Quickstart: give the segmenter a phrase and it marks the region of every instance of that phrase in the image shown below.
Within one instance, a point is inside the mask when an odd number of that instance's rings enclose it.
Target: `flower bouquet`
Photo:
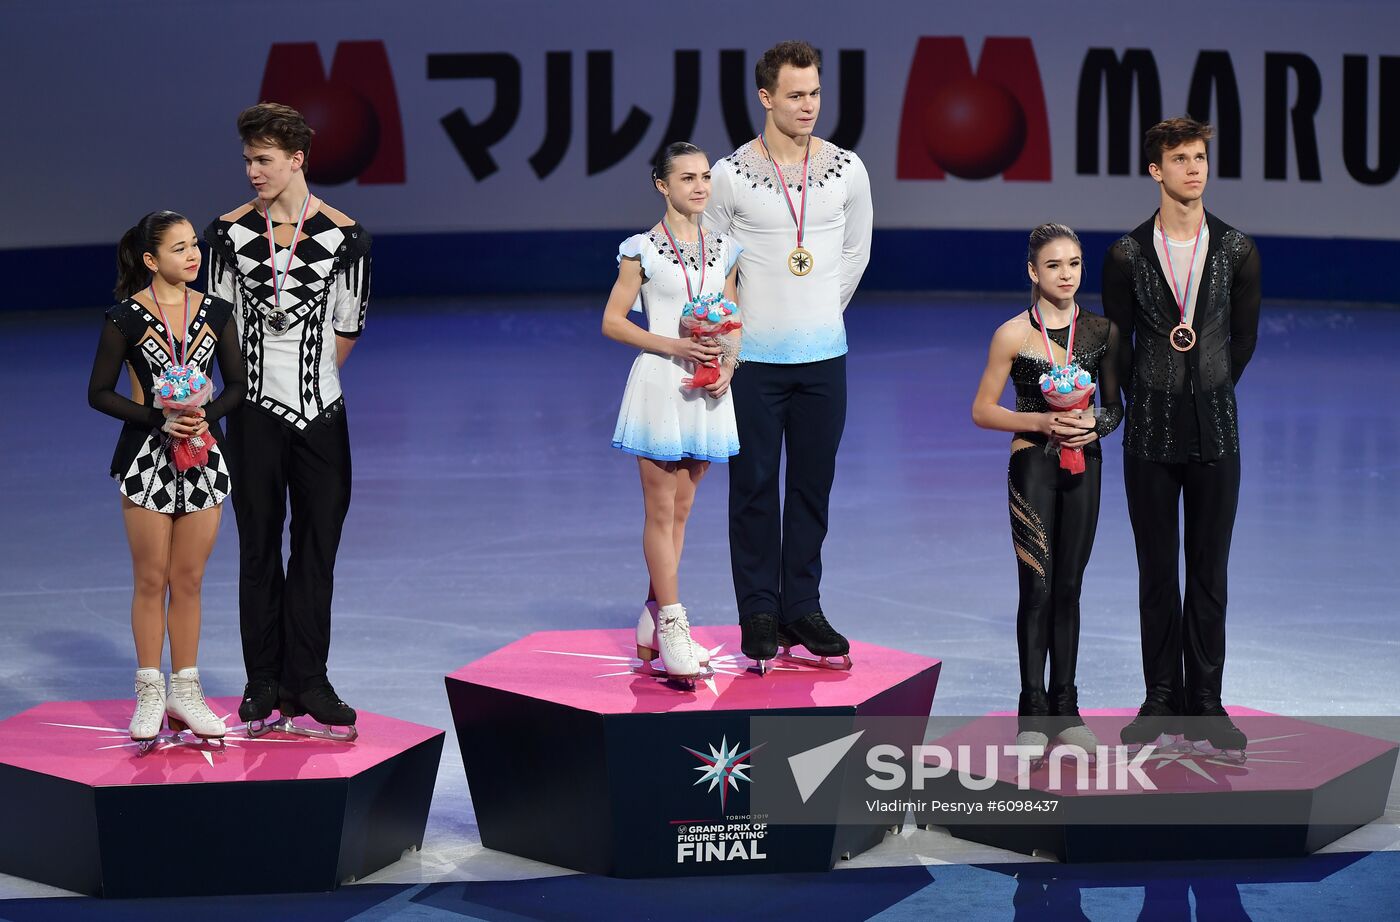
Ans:
[[[183,411],[191,410],[207,404],[213,393],[213,381],[195,366],[190,364],[169,365],[153,383],[156,408]],[[177,470],[182,471],[207,464],[210,445],[215,441],[211,430],[202,435],[189,438],[172,438],[169,451]]]
[[[733,302],[725,300],[719,292],[702,295],[686,304],[682,311],[681,329],[693,339],[711,338],[716,340],[723,350],[723,354],[719,360],[698,366],[694,374],[683,382],[687,388],[693,389],[711,385],[719,379],[721,361],[737,356],[738,344],[734,338],[726,335],[742,328],[738,306]]]
[[[1094,393],[1096,386],[1089,372],[1080,368],[1075,362],[1064,366],[1053,365],[1051,373],[1040,375],[1039,383],[1044,398],[1049,406],[1057,410],[1082,410],[1092,407]],[[1082,448],[1072,448],[1057,444],[1052,440],[1046,447],[1047,454],[1058,448],[1060,467],[1075,474],[1083,473],[1085,466]]]

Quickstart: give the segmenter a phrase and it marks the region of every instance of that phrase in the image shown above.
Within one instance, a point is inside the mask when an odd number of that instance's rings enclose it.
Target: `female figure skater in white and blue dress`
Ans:
[[[703,233],[700,219],[710,196],[710,166],[705,153],[691,143],[675,142],[662,149],[653,168],[652,180],[665,205],[662,219],[648,231],[630,237],[619,246],[618,275],[605,308],[601,331],[609,338],[642,350],[633,363],[612,441],[613,446],[637,457],[645,509],[643,550],[650,578],[648,598],[637,625],[637,654],[648,667],[658,657],[670,679],[690,685],[708,664],[708,653],[691,639],[687,613],[679,598],[678,571],[687,520],[701,479],[711,463],[723,463],[740,450],[729,385],[737,359],[737,332],[721,341],[687,336],[680,323],[684,306],[707,294],[735,302],[738,246],[725,237]],[[689,386],[697,367],[719,363],[717,380],[700,387]],[[646,329],[627,318],[633,308],[645,312]]]

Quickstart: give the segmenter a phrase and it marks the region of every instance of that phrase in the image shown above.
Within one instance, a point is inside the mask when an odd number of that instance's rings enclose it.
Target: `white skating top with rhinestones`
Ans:
[[[847,353],[843,315],[869,260],[873,215],[867,171],[856,154],[816,138],[809,165],[811,187],[807,193],[804,245],[813,255],[813,270],[801,278],[788,271],[788,255],[796,247],[796,224],[772,166],[755,140],[714,165],[711,199],[704,216],[705,228],[728,235],[744,248],[739,260],[738,295],[745,322],[741,356],[743,360],[787,364],[825,360]],[[803,182],[802,163],[781,166],[793,207],[800,210]]]

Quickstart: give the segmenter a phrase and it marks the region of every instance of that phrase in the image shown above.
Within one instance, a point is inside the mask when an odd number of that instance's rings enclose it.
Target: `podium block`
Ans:
[[[976,798],[1000,804],[1003,812],[975,823],[948,822],[948,815],[926,814],[914,817],[921,824],[943,825],[955,836],[1024,853],[1044,852],[1070,863],[1133,860],[1244,859],[1306,856],[1383,814],[1396,764],[1398,744],[1316,723],[1233,706],[1226,710],[1250,739],[1242,764],[1180,748],[1160,750],[1138,763],[1138,773],[1127,771],[1134,759],[1113,750],[1090,766],[1080,781],[1074,758],[1062,761],[1057,779],[1047,763],[1021,773],[1014,757],[1001,752],[995,759],[995,782]],[[935,741],[953,756],[952,772],[929,783],[928,799],[968,800],[966,776],[984,782],[994,774],[983,753],[1011,742],[1015,729],[1014,715],[988,715]],[[1084,720],[1105,746],[1116,747],[1121,728],[1137,714],[1131,710],[1083,711]]]
[[[421,846],[444,736],[443,731],[360,711],[357,742],[344,743],[273,733],[251,740],[231,725],[223,752],[185,745],[163,746],[141,757],[127,735],[131,700],[49,702],[0,722],[0,813],[7,833],[0,837],[0,871],[93,896],[135,897],[326,891],[395,862],[405,850]],[[236,715],[237,699],[210,699],[214,713]]]
[[[775,826],[750,810],[750,785],[788,766],[752,749],[750,718],[817,715],[855,720],[859,716],[927,716],[941,666],[937,660],[853,641],[854,670],[838,671],[785,663],[761,677],[739,653],[738,627],[693,629],[694,638],[711,650],[716,676],[688,692],[634,672],[634,638],[631,630],[554,631],[531,634],[447,676],[446,686],[483,843],[491,848],[582,871],[620,877],[707,875],[827,870],[842,856],[861,852],[881,841],[888,827],[827,825]]]

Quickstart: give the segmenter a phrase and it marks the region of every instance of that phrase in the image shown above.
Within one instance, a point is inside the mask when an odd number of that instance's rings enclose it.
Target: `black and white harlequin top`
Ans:
[[[195,308],[184,335],[188,338],[187,360],[209,376],[216,355],[223,387],[216,397],[204,407],[211,434],[215,437],[207,464],[178,473],[169,452],[171,440],[162,430],[164,413],[154,405],[153,381],[179,359],[171,356],[164,322],[139,302],[130,298],[108,309],[89,384],[89,403],[95,408],[125,422],[109,469],[124,496],[146,509],[172,514],[196,511],[218,505],[230,491],[229,473],[218,441],[222,439],[219,420],[243,400],[245,380],[232,304],[222,299],[205,296]],[[124,363],[129,375],[132,398],[119,394],[114,388]],[[176,351],[184,351],[180,338],[176,337]]]
[[[210,248],[210,290],[233,303],[247,369],[247,401],[299,430],[342,407],[335,336],[357,337],[363,330],[370,289],[370,235],[357,223],[338,224],[324,205],[304,223],[280,299],[280,310],[286,314],[286,329],[277,332],[269,244],[264,216],[250,205],[231,214],[234,220],[217,219],[204,232]],[[287,248],[278,245],[279,267],[285,266]]]

